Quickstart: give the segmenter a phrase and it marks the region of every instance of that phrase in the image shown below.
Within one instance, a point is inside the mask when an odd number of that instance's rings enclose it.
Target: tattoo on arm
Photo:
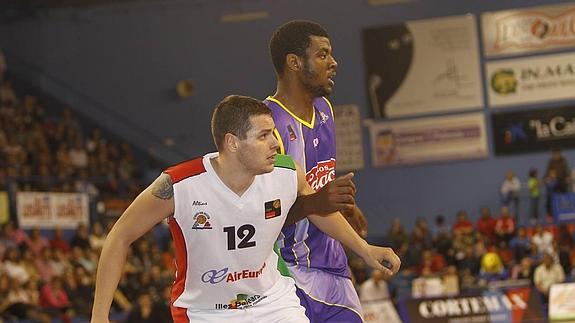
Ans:
[[[173,186],[171,178],[168,174],[162,173],[154,183],[153,182],[152,193],[154,196],[164,200],[167,200],[172,198],[174,194],[173,190]]]

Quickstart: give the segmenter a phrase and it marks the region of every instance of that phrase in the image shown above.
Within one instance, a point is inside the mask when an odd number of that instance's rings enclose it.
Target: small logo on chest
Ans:
[[[280,199],[276,199],[276,200],[265,202],[264,206],[265,210],[265,219],[271,219],[277,217],[281,215],[281,201]]]
[[[211,229],[212,229],[212,227],[209,221],[210,217],[206,212],[199,212],[194,215],[194,221],[195,221],[192,227],[192,229],[198,230]]]
[[[207,202],[194,200],[192,204],[192,206],[205,206],[209,204]]]

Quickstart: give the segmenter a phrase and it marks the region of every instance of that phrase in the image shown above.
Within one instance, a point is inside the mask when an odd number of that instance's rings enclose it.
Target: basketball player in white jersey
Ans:
[[[172,315],[175,322],[309,322],[296,295],[293,279],[281,276],[276,268],[277,256],[273,251],[273,246],[286,219],[288,212],[298,196],[306,196],[299,200],[309,203],[328,203],[327,209],[340,209],[354,207],[354,187],[349,173],[326,191],[315,193],[290,157],[276,154],[279,145],[272,133],[275,127],[269,108],[257,99],[230,95],[216,106],[212,119],[212,132],[218,151],[168,168],[147,188],[137,197],[120,218],[106,238],[98,266],[95,297],[92,313],[92,322],[109,322],[108,316],[113,296],[120,278],[129,245],[165,218],[169,218],[169,224],[176,246],[176,277],[172,291]],[[368,245],[354,230],[338,212],[326,216],[310,215],[309,219],[319,228],[339,240],[359,255],[372,267],[396,273],[401,263],[391,249]],[[325,206],[299,206],[303,210],[326,210]],[[392,263],[388,270],[380,264],[383,259]]]

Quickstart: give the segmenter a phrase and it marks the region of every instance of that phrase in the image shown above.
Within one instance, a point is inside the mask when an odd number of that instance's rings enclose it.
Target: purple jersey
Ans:
[[[291,156],[306,172],[306,178],[311,187],[316,190],[335,178],[335,167],[336,155],[335,132],[333,112],[331,105],[326,98],[321,97],[314,99],[314,111],[311,123],[300,119],[278,100],[269,96],[264,102],[271,110],[276,127],[274,133],[280,142],[280,152]],[[319,269],[340,276],[349,277],[347,258],[341,244],[321,231],[306,218],[294,224],[283,229],[279,242],[282,257],[287,264]]]

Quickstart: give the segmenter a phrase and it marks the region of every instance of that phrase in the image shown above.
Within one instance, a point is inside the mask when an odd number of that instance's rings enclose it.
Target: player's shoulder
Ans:
[[[188,178],[199,175],[206,172],[205,167],[203,163],[203,157],[197,157],[171,166],[164,170],[164,173],[168,174],[174,184]]]
[[[291,156],[283,154],[277,154],[276,157],[274,166],[277,168],[281,168],[290,170],[295,171],[296,169],[295,163],[292,158]]]

